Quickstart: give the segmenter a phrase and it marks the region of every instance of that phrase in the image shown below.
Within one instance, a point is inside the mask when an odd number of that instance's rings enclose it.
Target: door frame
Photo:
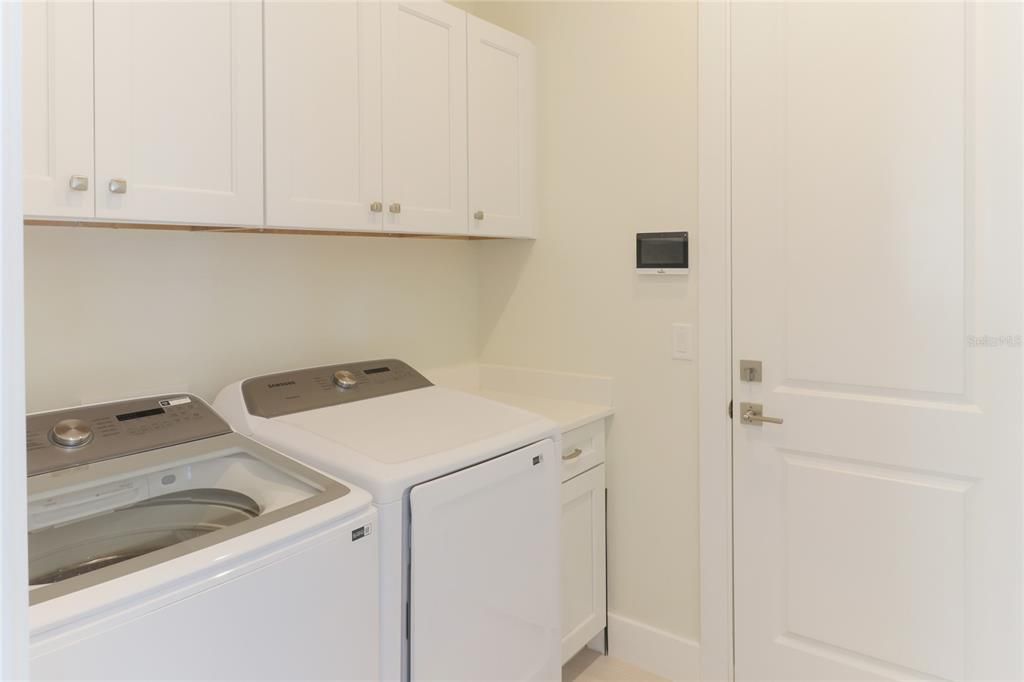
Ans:
[[[4,455],[0,460],[0,545],[0,679],[25,679],[28,674],[28,620],[25,439],[23,239],[21,129],[22,107],[21,69],[21,3],[3,2],[0,6],[0,112],[0,330],[0,451]]]
[[[731,165],[730,20],[731,0],[701,0],[698,9],[698,76],[699,206],[698,261],[700,270],[698,330],[700,546],[700,655],[702,680],[720,682],[734,680],[733,535],[733,494],[732,421],[726,409],[732,397]]]

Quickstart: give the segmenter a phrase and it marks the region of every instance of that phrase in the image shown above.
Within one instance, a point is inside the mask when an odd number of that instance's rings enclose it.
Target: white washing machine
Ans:
[[[370,490],[380,514],[381,572],[381,672],[385,680],[560,680],[559,431],[555,424],[539,416],[466,393],[435,386],[413,368],[395,359],[304,369],[248,379],[223,389],[214,404],[237,430],[328,473]]]
[[[237,434],[199,398],[176,394],[28,415],[28,502],[30,581],[30,674],[34,680],[126,679],[226,680],[377,679],[379,662],[378,541],[376,514],[367,492],[337,481]]]

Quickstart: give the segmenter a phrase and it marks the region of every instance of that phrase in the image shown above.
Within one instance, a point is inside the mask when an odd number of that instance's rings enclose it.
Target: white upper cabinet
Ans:
[[[248,0],[190,2],[95,2],[95,82],[96,216],[102,218],[144,221],[258,225],[263,224],[262,4]]]
[[[93,49],[92,4],[83,2],[23,2],[23,123],[24,213],[34,216],[90,218],[94,216],[93,109],[93,82],[92,59]]]
[[[381,64],[380,2],[320,2],[269,2],[265,4],[266,197],[267,225],[278,227],[379,231],[382,225]]]
[[[132,222],[512,237],[534,237],[535,165],[534,50],[528,41],[438,0],[166,0],[97,1],[35,0],[24,5],[24,134],[25,210],[26,216]]]
[[[467,184],[466,13],[443,2],[386,2],[382,7],[384,190],[384,231],[465,234],[467,230]]]
[[[468,20],[468,75],[469,232],[476,235],[530,237],[534,235],[535,170],[534,104],[535,66],[533,45],[522,37],[471,16]]]

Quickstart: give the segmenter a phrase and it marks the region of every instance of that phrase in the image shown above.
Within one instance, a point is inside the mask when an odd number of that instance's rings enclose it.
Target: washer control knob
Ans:
[[[66,419],[57,423],[53,428],[51,432],[52,440],[58,445],[65,447],[74,448],[83,446],[89,443],[93,438],[93,432],[91,427],[87,422],[77,419]]]
[[[358,382],[355,376],[351,371],[345,370],[339,370],[334,373],[333,378],[334,383],[339,387],[343,389],[350,389],[355,387]]]

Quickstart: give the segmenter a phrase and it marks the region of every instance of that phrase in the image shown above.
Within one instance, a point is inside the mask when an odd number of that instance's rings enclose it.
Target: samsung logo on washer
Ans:
[[[268,388],[272,389],[287,386],[294,385],[297,383],[293,380],[286,381],[266,384]]]

